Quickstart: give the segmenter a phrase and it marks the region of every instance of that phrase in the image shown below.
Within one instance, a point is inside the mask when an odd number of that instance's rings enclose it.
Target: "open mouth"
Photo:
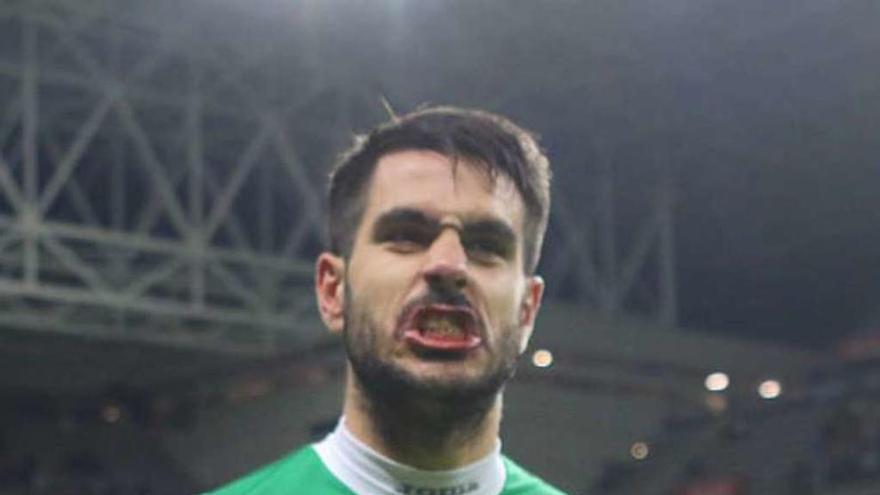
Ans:
[[[479,346],[483,342],[478,330],[477,320],[473,312],[469,309],[456,306],[442,305],[435,304],[419,308],[409,319],[404,331],[404,339],[410,344],[417,348],[428,351],[461,353],[471,350]]]

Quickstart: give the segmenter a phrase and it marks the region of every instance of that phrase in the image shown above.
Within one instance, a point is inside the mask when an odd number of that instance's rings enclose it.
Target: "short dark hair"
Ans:
[[[366,206],[366,192],[378,160],[389,153],[407,150],[425,150],[437,152],[452,159],[454,164],[463,159],[483,167],[493,180],[501,173],[512,181],[522,198],[525,206],[524,235],[524,270],[532,273],[537,265],[549,215],[550,199],[549,185],[550,179],[549,161],[540,148],[532,134],[504,117],[484,111],[443,106],[423,109],[395,118],[379,126],[367,135],[356,136],[354,145],[343,154],[331,172],[328,198],[327,219],[330,249],[335,254],[347,257],[351,255],[355,234]]]

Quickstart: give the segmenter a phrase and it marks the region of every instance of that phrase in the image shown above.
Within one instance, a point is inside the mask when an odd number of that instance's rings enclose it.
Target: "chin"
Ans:
[[[414,396],[420,395],[426,397],[468,399],[477,400],[495,396],[512,375],[510,371],[497,369],[489,370],[481,368],[476,370],[474,366],[466,366],[466,363],[444,363],[428,362],[408,369],[401,367],[400,372],[401,376],[405,376],[407,387]]]

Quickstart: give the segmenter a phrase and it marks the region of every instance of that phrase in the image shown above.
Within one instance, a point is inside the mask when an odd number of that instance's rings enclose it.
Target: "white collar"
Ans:
[[[500,454],[501,444],[497,439],[495,450],[485,457],[469,465],[451,470],[429,471],[414,468],[394,461],[380,454],[356,438],[345,426],[343,417],[333,432],[313,447],[325,465],[337,479],[359,495],[440,495],[445,494],[468,495],[498,495],[503,487],[506,473]]]

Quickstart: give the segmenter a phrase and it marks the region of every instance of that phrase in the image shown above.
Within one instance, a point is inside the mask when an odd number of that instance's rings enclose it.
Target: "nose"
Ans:
[[[422,270],[422,275],[429,285],[439,289],[454,290],[460,290],[467,285],[467,254],[461,242],[458,231],[448,227],[436,238],[429,248],[427,260]]]

